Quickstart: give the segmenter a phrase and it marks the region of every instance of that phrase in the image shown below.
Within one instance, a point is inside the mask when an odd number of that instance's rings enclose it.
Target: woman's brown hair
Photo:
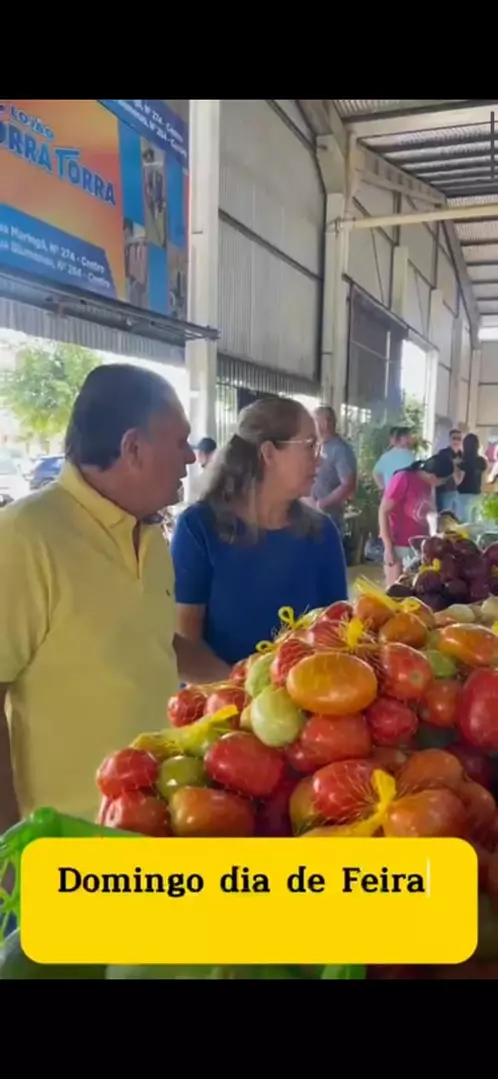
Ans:
[[[261,448],[265,442],[273,442],[276,446],[287,443],[296,436],[306,412],[305,407],[291,398],[280,397],[260,399],[244,408],[239,415],[236,432],[216,455],[207,468],[200,500],[210,507],[214,515],[220,536],[226,540],[235,541],[239,534],[237,509],[243,506],[249,508],[250,527],[243,532],[246,538],[255,540],[258,534],[258,525],[255,515],[255,497],[258,484],[263,480],[264,470]],[[289,508],[289,522],[302,535],[317,535],[320,531],[320,516],[296,499]]]

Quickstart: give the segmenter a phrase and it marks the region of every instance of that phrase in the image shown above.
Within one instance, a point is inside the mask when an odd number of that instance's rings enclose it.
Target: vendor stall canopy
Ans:
[[[420,220],[445,220],[453,223],[467,269],[474,309],[479,316],[481,326],[498,326],[498,165],[496,145],[496,121],[498,117],[498,100],[453,99],[447,100],[349,99],[350,100],[302,101],[301,106],[318,137],[334,132],[334,117],[360,145],[432,189],[434,200]]]

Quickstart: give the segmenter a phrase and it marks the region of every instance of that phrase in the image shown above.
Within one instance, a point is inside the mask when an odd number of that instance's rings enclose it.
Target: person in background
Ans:
[[[448,510],[458,518],[457,494],[455,481],[453,475],[454,467],[459,465],[462,452],[462,433],[457,429],[451,429],[449,437],[449,445],[438,451],[438,456],[442,455],[452,466],[448,481],[437,489],[436,494],[436,499],[438,514]]]
[[[223,660],[231,665],[253,653],[259,641],[272,639],[279,625],[278,609],[291,606],[297,618],[306,611],[346,599],[348,590],[342,543],[335,523],[303,503],[313,484],[317,465],[317,439],[312,418],[300,403],[283,397],[258,400],[241,411],[236,432],[210,465],[201,499],[181,514],[170,545],[175,569],[178,632],[195,643],[203,641]]]
[[[406,468],[414,462],[415,458],[412,447],[413,437],[411,429],[405,425],[391,429],[390,447],[380,457],[373,470],[373,479],[379,490],[384,491],[395,473],[400,470]]]
[[[129,364],[112,364],[99,366],[87,376],[74,405],[66,437],[66,462],[57,481],[5,508],[0,515],[0,569],[2,585],[0,644],[0,833],[41,806],[89,820],[95,819],[100,802],[95,783],[95,772],[107,754],[127,745],[144,730],[164,727],[168,699],[178,688],[179,680],[207,682],[226,678],[229,669],[200,642],[184,639],[176,632],[173,565],[162,532],[161,509],[176,502],[180,484],[195,456],[189,442],[189,425],[175,392],[162,376]]]
[[[456,471],[448,456],[440,453],[426,461],[416,461],[404,469],[394,474],[384,494],[379,510],[379,532],[384,545],[384,561],[386,581],[388,588],[396,581],[402,572],[404,564],[414,556],[409,541],[416,536],[429,535],[428,515],[435,510],[434,492],[452,476],[459,482],[462,478],[462,474]]]
[[[469,433],[463,438],[462,455],[460,465],[463,477],[456,490],[457,508],[457,517],[461,523],[472,523],[479,508],[484,480],[489,468],[486,458],[480,454],[479,440],[475,434]]]
[[[197,462],[202,469],[206,468],[216,452],[217,448],[217,444],[215,440],[209,437],[204,437],[199,442],[196,448],[196,458]]]
[[[353,497],[357,484],[357,465],[355,453],[350,444],[337,433],[336,413],[330,406],[320,406],[315,412],[315,420],[317,436],[320,449],[320,459],[316,478],[311,491],[311,505],[334,520],[338,527],[342,532],[343,516],[346,503]]]

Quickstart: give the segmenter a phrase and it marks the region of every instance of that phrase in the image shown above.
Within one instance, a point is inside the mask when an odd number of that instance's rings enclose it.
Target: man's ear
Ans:
[[[139,453],[139,433],[138,429],[130,429],[123,435],[120,448],[121,452],[121,457],[131,465],[135,465],[138,463]]]

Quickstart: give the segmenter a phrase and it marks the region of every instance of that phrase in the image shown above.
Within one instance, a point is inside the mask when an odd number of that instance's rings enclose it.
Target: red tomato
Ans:
[[[426,657],[409,646],[397,643],[389,643],[380,649],[380,665],[383,676],[383,692],[388,696],[404,701],[420,701],[433,679],[432,669]]]
[[[380,745],[387,746],[404,745],[416,733],[418,726],[418,718],[411,708],[399,701],[385,697],[379,697],[366,711],[366,719],[374,742]]]
[[[383,827],[384,835],[389,838],[446,837],[464,838],[466,829],[466,811],[460,799],[451,791],[442,788],[433,790],[427,790],[396,800],[387,811]]]
[[[288,763],[295,772],[301,774],[309,775],[315,772],[320,766],[312,752],[304,748],[300,738],[283,750]]]
[[[171,724],[175,727],[181,727],[189,725],[199,719],[205,714],[207,697],[205,693],[200,689],[194,686],[189,686],[181,690],[170,699],[168,707],[168,716]]]
[[[319,619],[306,633],[306,642],[314,649],[327,650],[339,648],[343,645],[343,637],[341,631],[341,623]]]
[[[284,686],[288,675],[292,667],[305,657],[312,655],[312,649],[306,642],[296,638],[289,638],[282,643],[278,648],[270,668],[270,675],[272,683],[277,686]]]
[[[314,777],[310,776],[298,782],[291,795],[289,805],[289,810],[293,833],[299,835],[316,825],[321,821],[321,816],[317,809],[313,787]]]
[[[487,788],[490,788],[493,780],[493,772],[491,764],[488,759],[471,747],[469,747],[462,743],[451,744],[448,752],[456,756],[463,766],[465,772],[469,778]]]
[[[341,717],[361,712],[370,705],[377,695],[378,686],[376,677],[370,666],[360,658],[336,651],[317,653],[302,660],[290,670],[286,684],[288,692],[295,704],[306,711],[323,715]]]
[[[224,736],[210,746],[204,759],[205,770],[212,780],[234,791],[255,798],[266,798],[272,795],[282,780],[285,769],[285,759],[280,751],[266,746],[249,732],[235,732]]]
[[[206,703],[205,712],[206,715],[211,715],[228,706],[234,706],[238,711],[239,716],[244,709],[250,702],[250,697],[241,686],[227,686],[214,691],[209,696]]]
[[[256,814],[256,835],[260,837],[286,837],[292,835],[289,804],[291,796],[298,782],[295,777],[285,777],[279,786],[270,798],[261,803]]]
[[[395,614],[380,628],[378,638],[383,645],[391,642],[402,643],[416,649],[423,647],[427,640],[428,634],[428,630],[425,624],[417,615],[409,613],[400,612]]]
[[[229,792],[197,787],[186,787],[176,790],[170,801],[170,813],[174,835],[181,837],[248,837],[254,834],[254,813],[249,801]]]
[[[309,751],[311,756],[317,761],[318,766],[323,766],[335,761],[369,757],[372,747],[371,739],[366,722],[363,716],[359,714],[342,717],[331,718],[326,716],[314,715],[307,721],[300,735],[300,742],[305,751]]]
[[[466,742],[484,752],[498,750],[498,670],[494,669],[489,670],[483,669],[474,671],[464,685],[459,704],[457,722],[460,731]]]
[[[161,799],[153,795],[138,791],[129,791],[110,802],[105,813],[102,823],[107,827],[141,834],[152,837],[163,837],[172,835],[167,804]]]
[[[147,751],[131,748],[126,748],[108,756],[101,765],[97,773],[96,781],[101,794],[112,799],[117,797],[126,792],[133,791],[146,790],[153,787],[159,775],[159,765],[155,758]]]
[[[324,610],[317,621],[327,621],[332,623],[351,619],[353,614],[353,609],[351,603],[344,601],[337,601]]]
[[[444,788],[457,790],[463,779],[463,768],[460,762],[449,752],[437,748],[413,752],[406,762],[399,771],[397,779],[400,793],[404,795],[436,788]]]
[[[378,797],[372,785],[372,776],[375,769],[375,762],[363,760],[353,760],[332,763],[319,770],[312,779],[312,788],[314,800],[317,810],[328,821],[345,823],[365,814],[377,803]]]
[[[456,793],[466,809],[467,814],[468,836],[478,843],[485,839],[495,818],[497,809],[493,795],[484,787],[470,780],[465,780],[456,788]]]
[[[462,692],[462,687],[459,682],[449,679],[436,679],[427,689],[418,706],[419,717],[423,722],[438,728],[452,728],[456,722],[458,707]]]

